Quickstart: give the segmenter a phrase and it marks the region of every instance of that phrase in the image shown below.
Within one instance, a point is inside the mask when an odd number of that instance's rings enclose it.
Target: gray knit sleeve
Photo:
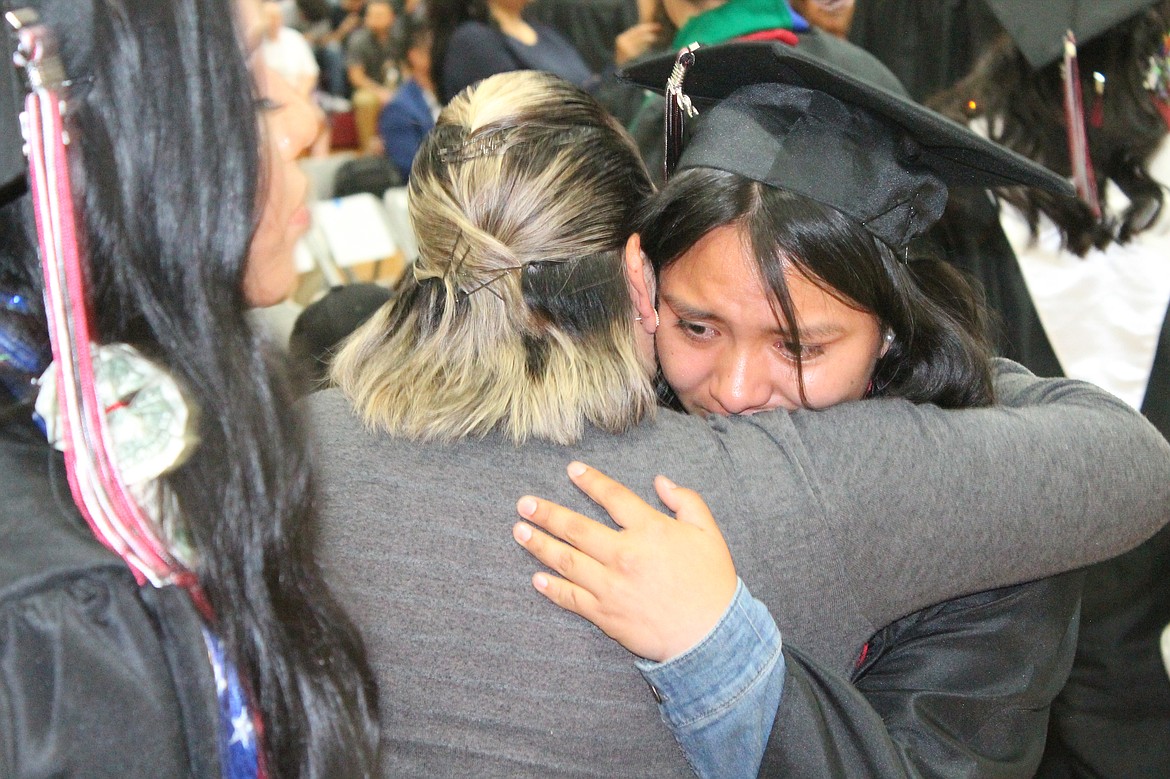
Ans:
[[[819,411],[801,411],[788,416],[807,460],[806,477],[823,505],[832,536],[839,538],[842,564],[863,612],[878,626],[941,600],[1068,570],[1121,553],[1150,536],[1170,518],[1170,444],[1128,405],[1090,384],[1066,379],[1038,380],[1018,365],[1000,360],[996,384],[1000,404],[990,408],[949,411],[899,400],[872,400]]]

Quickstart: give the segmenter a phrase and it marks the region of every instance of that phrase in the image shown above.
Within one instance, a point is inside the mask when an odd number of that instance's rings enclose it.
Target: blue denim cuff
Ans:
[[[661,663],[644,660],[637,661],[636,666],[655,694],[663,716],[672,728],[693,728],[705,720],[718,717],[727,709],[734,706],[755,685],[774,672],[777,663],[783,664],[781,635],[767,607],[752,596],[743,582],[739,581],[732,602],[716,626],[696,645],[682,654]]]

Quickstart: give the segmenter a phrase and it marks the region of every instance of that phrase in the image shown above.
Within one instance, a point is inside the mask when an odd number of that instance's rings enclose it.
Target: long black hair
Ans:
[[[164,478],[177,503],[195,558],[196,572],[218,618],[217,629],[229,653],[249,677],[265,724],[266,761],[273,776],[363,776],[373,772],[377,739],[376,695],[358,633],[326,591],[310,550],[314,492],[305,448],[282,369],[246,320],[242,282],[251,239],[259,217],[262,170],[254,84],[247,67],[232,0],[94,0],[94,24],[71,41],[69,30],[58,31],[67,72],[74,77],[74,179],[91,270],[91,304],[100,341],[131,343],[166,367],[183,385],[200,411],[200,446],[186,463]],[[27,249],[3,253],[4,273],[33,291],[41,289],[35,259]],[[2,211],[4,220],[27,220],[27,209],[13,204]],[[4,234],[23,231],[7,223]]]
[[[455,95],[444,94],[443,66],[450,39],[458,26],[467,21],[475,21],[495,27],[499,27],[491,13],[487,0],[428,0],[427,11],[429,23],[434,35],[432,53],[432,74],[434,87],[441,103],[445,103]]]
[[[875,367],[870,395],[901,397],[951,408],[987,405],[993,401],[991,352],[986,335],[986,317],[980,294],[959,271],[916,247],[910,257],[903,260],[854,220],[836,210],[795,193],[768,186],[736,174],[705,168],[682,170],[646,204],[637,221],[643,248],[659,276],[704,236],[719,226],[738,225],[750,242],[758,270],[799,353],[800,335],[784,272],[797,271],[847,305],[873,314],[894,335],[891,344]],[[671,395],[660,387],[669,403]]]
[[[1170,2],[1165,1],[1077,47],[1086,112],[1095,112],[1094,71],[1103,74],[1106,80],[1100,107],[1101,122],[1086,121],[1090,155],[1103,198],[1107,180],[1112,180],[1131,201],[1120,217],[1096,216],[1084,202],[1034,189],[1003,189],[997,194],[1022,212],[1035,234],[1041,212],[1052,220],[1060,230],[1066,249],[1082,257],[1093,247],[1104,248],[1112,242],[1124,243],[1154,224],[1165,200],[1161,184],[1150,177],[1147,162],[1167,132],[1167,126],[1144,82],[1151,57],[1159,52],[1170,22]],[[960,121],[985,118],[990,138],[1062,174],[1070,175],[1063,105],[1061,61],[1034,71],[1009,36],[1004,33],[980,60],[969,76],[929,101],[934,108]]]

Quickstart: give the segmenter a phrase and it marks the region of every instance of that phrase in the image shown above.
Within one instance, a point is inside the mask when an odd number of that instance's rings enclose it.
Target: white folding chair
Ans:
[[[320,201],[310,205],[313,218],[313,226],[301,242],[303,249],[297,250],[312,257],[312,264],[319,268],[330,286],[355,281],[349,267],[390,258],[396,254],[398,247],[392,235],[386,210],[379,198],[371,194],[363,193],[340,198]]]

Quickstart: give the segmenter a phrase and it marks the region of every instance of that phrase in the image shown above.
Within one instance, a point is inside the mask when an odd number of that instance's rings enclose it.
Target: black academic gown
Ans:
[[[176,588],[138,587],[125,564],[96,541],[71,501],[61,458],[30,425],[0,427],[0,650],[0,777],[220,777],[216,688],[197,616],[188,596]]]
[[[1170,525],[1133,551],[1086,569],[1079,642],[1071,677],[1053,705],[1047,748],[1037,777],[1099,777],[1106,779],[1170,777],[1170,683],[1159,650],[1160,632],[1170,620]],[[1063,376],[1062,368],[1045,333],[1010,245],[1000,226],[997,208],[985,195],[952,193],[952,203],[935,236],[952,262],[972,273],[985,287],[989,304],[1001,316],[1001,352],[1042,377]],[[1141,411],[1163,435],[1170,437],[1170,314],[1164,319]],[[1125,474],[1118,474],[1119,489],[1123,489]]]
[[[1030,778],[1041,758],[1050,704],[1066,681],[1076,644],[1081,573],[1073,573],[956,599],[910,615],[881,630],[867,645],[866,654],[850,678],[827,672],[795,647],[784,646],[787,669],[783,696],[760,771],[760,777],[881,777]]]
[[[922,102],[935,93],[950,86],[968,74],[978,58],[1002,29],[983,0],[864,0],[857,2],[849,33],[849,40],[873,54],[897,76],[915,100]]]

